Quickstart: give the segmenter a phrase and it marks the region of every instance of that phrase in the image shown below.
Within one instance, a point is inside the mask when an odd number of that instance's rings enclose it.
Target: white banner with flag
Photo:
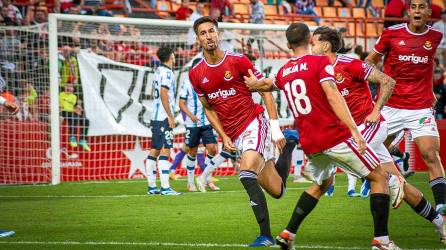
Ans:
[[[79,69],[82,83],[84,107],[86,116],[90,122],[88,136],[116,135],[133,135],[138,136],[151,137],[150,123],[152,91],[152,81],[153,69],[146,67],[123,63],[120,63],[86,50],[81,50],[78,56]]]

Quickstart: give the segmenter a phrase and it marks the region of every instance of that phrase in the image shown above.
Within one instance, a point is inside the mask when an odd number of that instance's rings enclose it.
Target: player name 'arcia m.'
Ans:
[[[303,63],[301,64],[297,64],[292,67],[286,68],[283,70],[282,77],[284,77],[291,73],[292,73],[300,71],[304,71],[308,70],[307,63]]]

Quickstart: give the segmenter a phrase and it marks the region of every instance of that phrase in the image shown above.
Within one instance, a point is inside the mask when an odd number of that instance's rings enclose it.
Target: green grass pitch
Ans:
[[[219,192],[197,193],[186,193],[181,196],[146,196],[146,182],[142,180],[127,181],[65,183],[55,186],[12,186],[0,187],[0,229],[8,229],[16,231],[16,236],[9,238],[0,238],[0,249],[242,249],[258,235],[258,227],[248,202],[248,198],[237,177],[221,177],[217,184],[223,189]],[[299,249],[370,249],[370,244],[373,234],[372,220],[369,207],[369,199],[346,197],[346,175],[338,174],[336,180],[336,188],[333,198],[323,197],[316,208],[303,224],[298,233],[296,244]],[[404,249],[446,249],[446,245],[441,245],[432,224],[415,214],[407,204],[403,204],[398,210],[391,210],[389,228],[391,239]],[[272,234],[277,235],[287,223],[298,197],[308,184],[294,184],[290,179],[285,197],[279,200],[268,197]],[[428,185],[426,173],[418,173],[408,180],[422,190],[429,201],[433,202],[432,193]],[[185,191],[186,183],[184,179],[170,183],[179,191]]]

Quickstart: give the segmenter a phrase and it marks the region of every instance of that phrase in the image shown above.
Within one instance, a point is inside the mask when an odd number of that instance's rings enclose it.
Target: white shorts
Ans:
[[[234,142],[240,156],[247,150],[253,150],[259,152],[263,157],[266,161],[270,160],[274,158],[274,146],[272,141],[271,130],[269,122],[263,114],[258,115],[239,136]]]
[[[387,121],[382,121],[379,123],[368,126],[364,124],[358,126],[358,130],[362,132],[361,133],[366,141],[376,154],[381,163],[393,162],[393,159],[390,154],[387,148],[385,147],[384,142],[387,137]]]
[[[367,146],[366,152],[362,155],[357,151],[355,144],[351,138],[345,142],[343,142],[321,153],[313,154],[308,156],[310,163],[308,166],[309,170],[314,174],[314,182],[319,185],[321,185],[323,181],[328,179],[336,173],[336,166],[340,167],[345,172],[360,178],[366,177],[368,175],[380,164],[377,156],[371,147]]]
[[[430,108],[415,110],[400,109],[384,106],[381,112],[387,122],[388,128],[388,134],[391,135],[396,134],[396,133],[405,129],[408,129],[411,134],[412,138],[416,138],[422,136],[430,136],[439,137],[439,133],[437,127],[434,115],[433,114],[433,110]]]

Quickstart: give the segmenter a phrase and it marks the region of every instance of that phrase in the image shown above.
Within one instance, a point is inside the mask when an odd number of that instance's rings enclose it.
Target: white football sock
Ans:
[[[186,157],[185,161],[187,170],[187,177],[188,185],[192,185],[194,184],[194,180],[195,164],[196,158],[191,156],[188,154]]]
[[[347,191],[354,190],[355,190],[357,181],[358,178],[350,174],[347,174],[348,182],[348,187]]]
[[[149,156],[146,160],[145,164],[146,166],[146,171],[148,182],[148,186],[151,187],[156,187],[156,158]]]
[[[164,190],[165,189],[170,187],[169,180],[169,175],[170,163],[168,160],[167,156],[160,156],[159,159],[158,167],[159,167],[161,186]]]

